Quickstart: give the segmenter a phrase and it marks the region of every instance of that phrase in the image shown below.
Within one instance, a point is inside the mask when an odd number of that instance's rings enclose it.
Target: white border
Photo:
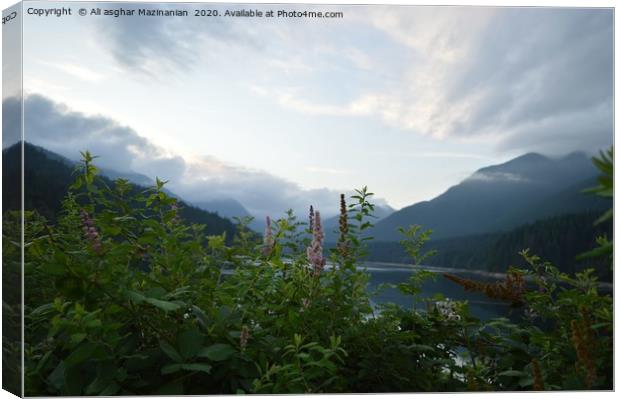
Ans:
[[[411,0],[381,0],[377,1],[329,0],[322,0],[302,1],[298,0],[278,1],[254,0],[256,1],[241,1],[228,3],[255,3],[259,4],[278,3],[317,4],[380,4],[412,5],[499,6],[519,7],[528,6],[559,7],[608,7],[615,8],[615,2],[610,0],[569,1],[565,0],[556,1],[550,0],[523,0],[519,1],[513,0],[450,0],[446,1],[430,0],[423,1]],[[602,397],[610,397],[615,394],[611,392],[551,392],[547,393],[479,393],[465,394],[469,398],[486,397],[516,398],[531,398],[535,396],[556,397],[560,394],[562,398],[581,398],[585,395],[592,399]],[[453,394],[436,393],[432,394],[377,394],[371,396],[378,399],[399,398],[416,398],[424,399],[440,396],[447,397],[456,397],[463,394]],[[617,344],[620,335],[618,331],[618,317],[614,319],[614,364],[617,356]],[[617,66],[615,62],[616,44],[618,40],[618,33],[614,24],[614,77],[617,75]],[[355,395],[320,395],[320,397],[335,397],[346,399],[365,396],[361,394]],[[0,0],[0,8],[4,9],[16,3],[14,0]],[[620,381],[620,371],[615,366],[614,375],[614,380],[616,384]],[[0,399],[7,398],[14,398],[14,396],[5,391],[0,391]],[[614,236],[617,237],[618,218],[614,218]],[[619,265],[618,261],[620,257],[617,250],[614,254],[614,264]],[[615,141],[615,116],[618,106],[614,103],[614,143]],[[267,398],[272,397],[267,395],[252,395],[252,398]],[[614,274],[614,288],[618,283],[618,273]],[[190,3],[187,1],[169,0],[170,3]],[[201,3],[227,3],[222,1],[204,1]],[[286,395],[286,397],[308,397],[308,395]],[[153,1],[143,0],[132,0],[131,2],[141,2],[148,3]],[[620,180],[616,174],[613,185],[617,185]],[[614,78],[614,98],[618,82]],[[615,196],[613,208],[617,209],[616,204],[619,197]],[[106,0],[106,2],[127,2],[119,0]],[[188,396],[170,396],[176,398],[182,399]],[[217,397],[228,398],[236,397],[227,395]],[[0,43],[2,37],[0,32]],[[614,316],[616,316],[614,307]]]

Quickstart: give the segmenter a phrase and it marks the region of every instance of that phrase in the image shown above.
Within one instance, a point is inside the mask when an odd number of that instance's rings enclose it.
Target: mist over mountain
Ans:
[[[75,179],[74,171],[77,163],[55,153],[29,143],[24,143],[24,150],[24,206],[26,210],[36,210],[49,220],[55,220],[68,189]],[[2,154],[3,172],[2,180],[3,186],[3,212],[10,210],[16,210],[21,208],[21,193],[19,189],[21,182],[21,147],[18,143],[10,147],[4,149]],[[179,199],[179,216],[188,222],[206,225],[206,234],[220,234],[225,232],[230,241],[234,235],[237,229],[231,221],[215,213],[200,209],[185,202],[172,193],[171,195]],[[150,186],[148,177],[137,174],[114,171],[105,169],[100,171],[101,177],[108,186],[114,185],[111,179],[124,178],[130,181],[133,190],[144,190],[145,186]],[[148,184],[143,185],[137,184],[136,181],[143,181]]]
[[[529,153],[502,164],[481,168],[466,179],[432,200],[420,202],[397,211],[385,204],[378,204],[375,209],[375,226],[370,233],[378,241],[397,241],[402,238],[397,231],[398,227],[419,224],[434,231],[433,238],[438,239],[479,234],[507,231],[517,226],[558,215],[604,209],[610,205],[608,200],[582,194],[582,190],[595,184],[597,173],[589,158],[583,153],[576,152],[560,158],[551,158],[535,153]],[[48,213],[57,206],[46,202],[50,190],[63,196],[76,163],[51,151],[26,143],[25,147],[29,156],[27,163],[27,174],[41,177],[53,171],[61,173],[61,179],[51,177],[39,179],[46,185],[42,188],[30,187],[29,197]],[[221,198],[190,202],[184,201],[196,210],[225,219],[253,216],[237,198]],[[124,178],[139,186],[153,185],[153,179],[138,173],[102,168],[100,173],[110,179]],[[337,241],[338,216],[326,217],[324,223],[326,242]],[[260,234],[264,227],[264,220],[256,217],[249,226]],[[4,150],[5,158],[13,150],[14,146]],[[5,163],[6,173],[11,172],[11,166]],[[301,221],[306,215],[296,215]],[[172,196],[183,199],[170,192]]]
[[[529,153],[502,164],[481,168],[466,179],[432,200],[417,203],[393,213],[377,223],[371,234],[379,241],[398,241],[401,237],[397,231],[397,227],[419,224],[428,229],[433,229],[433,238],[444,238],[509,230],[515,226],[539,219],[570,212],[603,209],[609,206],[609,202],[602,199],[581,194],[581,189],[594,185],[597,173],[589,158],[584,153],[576,152],[560,158],[551,158],[535,153]]]
[[[219,199],[205,200],[197,202],[192,202],[193,205],[202,209],[207,210],[218,213],[220,216],[225,217],[231,219],[235,217],[241,218],[243,217],[252,216],[243,206],[240,202],[234,199],[230,198],[225,199]]]

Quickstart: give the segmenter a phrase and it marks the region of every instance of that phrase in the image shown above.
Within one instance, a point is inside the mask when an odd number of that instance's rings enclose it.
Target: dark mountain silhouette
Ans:
[[[24,143],[24,205],[26,210],[36,210],[50,220],[54,220],[61,207],[61,203],[69,187],[74,180],[74,172],[76,163],[54,153],[29,143]],[[21,146],[17,144],[3,150],[3,212],[20,209],[21,198],[20,189]],[[233,237],[236,229],[234,224],[229,220],[218,215],[198,208],[180,200],[180,217],[191,223],[206,224],[206,234],[219,234],[226,232],[229,239]],[[109,186],[113,180],[105,174],[114,178],[122,177],[133,182],[134,190],[143,190],[150,179],[141,175],[104,170],[101,177]],[[139,180],[145,181],[146,185],[134,184]]]
[[[506,232],[464,236],[436,240],[432,238],[425,246],[425,251],[433,249],[438,250],[437,254],[423,261],[426,265],[498,272],[506,272],[510,266],[524,267],[525,263],[518,252],[527,248],[545,261],[550,261],[564,272],[572,274],[585,268],[595,267],[598,277],[606,281],[611,281],[612,275],[608,259],[591,259],[577,260],[577,256],[592,249],[596,246],[595,236],[607,236],[610,240],[613,235],[613,223],[609,221],[595,226],[595,222],[604,211],[593,211],[556,216],[521,225]],[[411,259],[407,254],[403,246],[396,242],[370,242],[368,259],[372,261],[399,263],[411,263]]]
[[[325,242],[337,242],[339,235],[338,231],[339,227],[339,215],[337,215],[326,219],[323,223],[324,227],[325,235]],[[373,216],[374,216],[371,221],[375,224],[395,212],[393,208],[388,205],[375,205]]]
[[[580,193],[581,189],[594,185],[597,173],[589,158],[584,153],[573,153],[559,159],[552,159],[536,153],[529,153],[502,164],[483,168],[436,198],[406,207],[394,213],[377,223],[371,234],[379,241],[398,241],[401,237],[397,231],[397,227],[419,224],[434,231],[433,237],[436,239],[509,230],[519,225],[540,219],[562,214],[604,209],[610,206],[610,202],[602,199]]]
[[[242,204],[235,200],[231,198],[225,199],[219,199],[205,200],[191,203],[196,207],[216,213],[223,217],[231,219],[234,217],[244,217],[251,216],[249,212],[244,208]]]

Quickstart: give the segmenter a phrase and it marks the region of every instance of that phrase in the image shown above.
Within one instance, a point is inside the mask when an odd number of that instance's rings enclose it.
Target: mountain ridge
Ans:
[[[24,203],[25,209],[30,210],[36,209],[39,213],[49,219],[54,220],[61,207],[61,203],[65,196],[69,187],[74,180],[73,172],[77,163],[44,148],[25,142],[24,147],[24,176],[25,188]],[[21,185],[21,149],[19,143],[3,149],[3,211],[21,209],[21,191],[14,188]],[[220,234],[225,232],[230,241],[236,232],[236,227],[231,221],[216,214],[193,206],[172,194],[179,202],[179,216],[191,223],[205,224],[207,234]],[[108,185],[112,185],[112,179],[101,173],[101,178],[105,180]],[[130,183],[137,190],[141,190],[146,186]],[[118,174],[127,174],[122,172]]]
[[[574,152],[555,159],[536,153],[528,153],[503,163],[480,168],[462,181],[431,200],[419,202],[400,209],[377,223],[370,234],[378,241],[397,241],[401,238],[396,230],[400,226],[406,227],[411,224],[420,224],[425,228],[433,229],[435,238],[445,238],[502,231],[506,231],[520,224],[547,217],[551,217],[564,211],[582,211],[603,209],[609,202],[594,197],[581,195],[577,191],[595,183],[597,171],[584,152]],[[544,212],[540,211],[541,204],[545,204]],[[569,192],[571,188],[576,192]]]

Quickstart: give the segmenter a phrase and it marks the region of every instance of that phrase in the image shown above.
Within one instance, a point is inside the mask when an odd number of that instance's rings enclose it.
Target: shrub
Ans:
[[[612,389],[612,304],[610,296],[600,294],[591,270],[570,277],[524,250],[529,269],[512,271],[510,277],[529,284],[497,283],[492,290],[469,282],[470,288],[495,293],[512,301],[519,322],[502,319],[482,322],[470,314],[466,302],[452,302],[438,297],[420,307],[406,308],[393,304],[371,307],[367,273],[358,267],[364,256],[373,207],[368,189],[359,189],[348,206],[342,196],[339,245],[323,257],[320,213],[311,208],[309,223],[299,222],[290,210],[284,220],[268,221],[264,239],[246,230],[247,220],[239,220],[233,243],[224,236],[204,236],[203,226],[186,224],[179,216],[179,203],[164,192],[165,183],[157,179],[156,186],[137,193],[121,178],[110,187],[98,178],[93,158],[87,151],[55,224],[34,212],[26,212],[25,317],[25,395],[103,395],[344,392],[396,392],[485,390]],[[403,230],[405,246],[416,264],[423,258],[422,247],[431,234],[415,226]],[[415,271],[410,280],[397,287],[417,303],[420,284],[433,274]],[[5,217],[5,233],[15,228],[16,218]],[[4,238],[4,253],[16,253],[14,243]]]

